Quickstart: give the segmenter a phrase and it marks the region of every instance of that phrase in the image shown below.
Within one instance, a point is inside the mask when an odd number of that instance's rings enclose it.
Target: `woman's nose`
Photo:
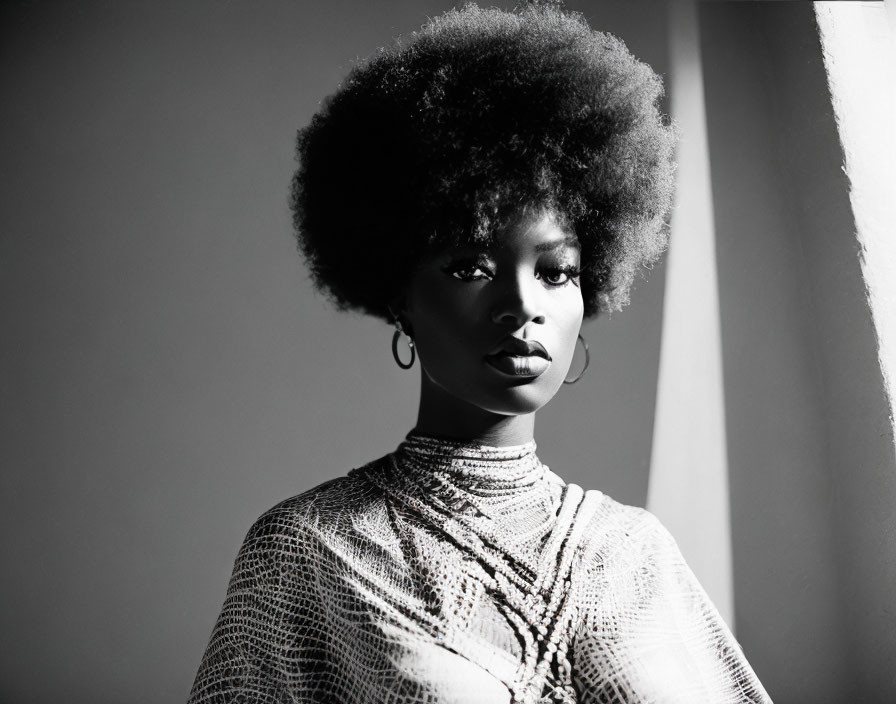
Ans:
[[[534,277],[516,277],[513,281],[509,281],[506,287],[501,290],[492,310],[492,320],[496,323],[516,329],[521,328],[530,322],[542,324],[546,321],[541,305],[541,288]]]

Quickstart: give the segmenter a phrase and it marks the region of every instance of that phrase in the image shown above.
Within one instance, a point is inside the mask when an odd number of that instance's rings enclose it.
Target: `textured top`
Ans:
[[[189,702],[321,702],[414,704],[560,702],[721,704],[770,701],[732,636],[687,565],[670,535],[651,514],[564,482],[537,459],[534,442],[505,449],[465,445],[412,434],[393,453],[271,508],[252,526],[237,557],[227,595],[194,684]]]

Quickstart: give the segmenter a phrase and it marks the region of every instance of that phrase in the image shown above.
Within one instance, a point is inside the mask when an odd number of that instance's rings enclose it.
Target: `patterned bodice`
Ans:
[[[648,512],[616,503],[602,494],[566,484],[537,459],[534,442],[506,449],[472,446],[411,434],[394,453],[272,508],[255,523],[240,550],[224,605],[195,681],[190,702],[381,702],[433,704],[488,702],[576,702],[717,704],[770,701],[729,631],[684,562],[672,538]]]

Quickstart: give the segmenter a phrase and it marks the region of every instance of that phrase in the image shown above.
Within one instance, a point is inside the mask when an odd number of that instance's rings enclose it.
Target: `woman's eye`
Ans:
[[[464,264],[446,267],[444,271],[448,274],[457,279],[464,281],[475,281],[488,279],[492,278],[492,274],[487,268],[482,265],[474,264]]]
[[[540,276],[544,282],[550,286],[557,287],[565,285],[571,282],[576,282],[580,274],[579,269],[572,267],[565,267],[563,268],[552,268],[544,270]]]

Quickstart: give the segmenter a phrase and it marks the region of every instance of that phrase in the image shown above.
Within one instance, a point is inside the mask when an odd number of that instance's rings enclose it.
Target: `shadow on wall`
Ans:
[[[775,702],[884,702],[896,700],[896,638],[891,587],[896,581],[896,465],[873,327],[866,301],[848,192],[813,12],[810,3],[704,3],[700,12],[719,268],[732,517],[736,620],[740,641]]]

